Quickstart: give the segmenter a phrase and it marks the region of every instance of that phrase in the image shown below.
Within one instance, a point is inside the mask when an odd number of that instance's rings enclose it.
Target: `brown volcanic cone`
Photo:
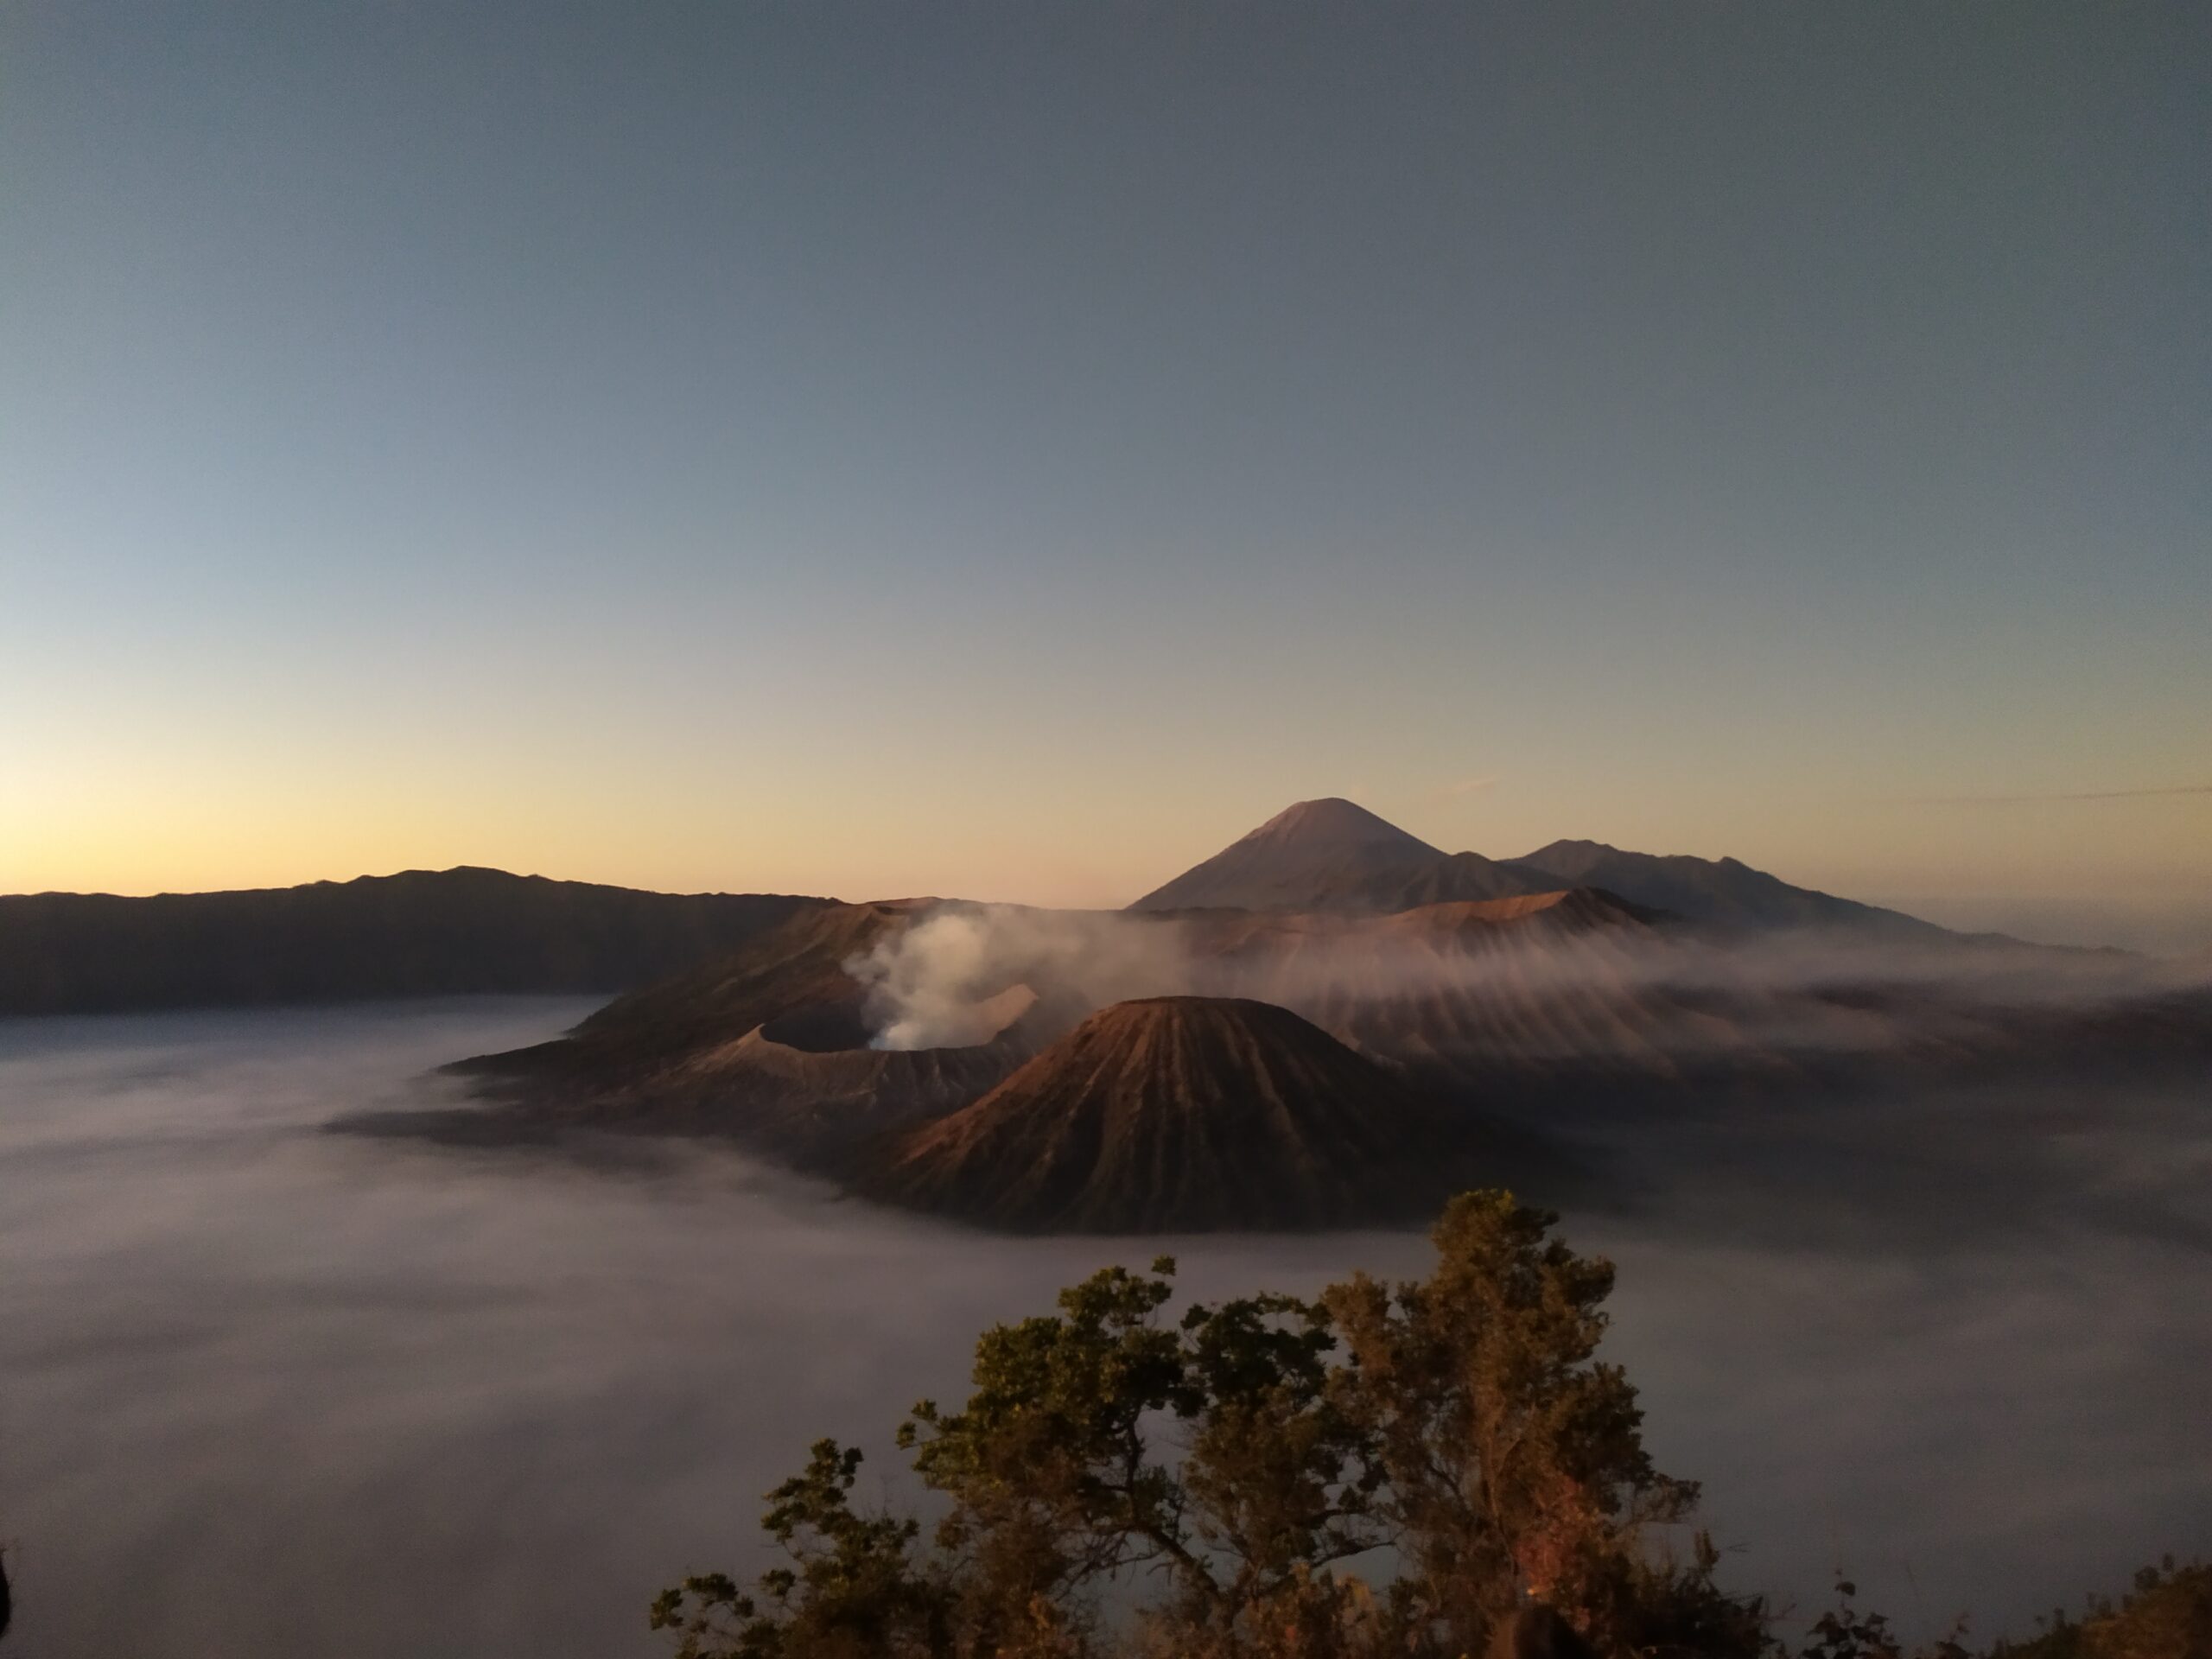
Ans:
[[[1178,996],[1122,1002],[1096,1014],[970,1106],[899,1140],[861,1188],[874,1197],[1014,1230],[1116,1232],[1309,1228],[1395,1220],[1427,1213],[1452,1184],[1465,1140],[1389,1073],[1285,1008],[1251,1001]]]

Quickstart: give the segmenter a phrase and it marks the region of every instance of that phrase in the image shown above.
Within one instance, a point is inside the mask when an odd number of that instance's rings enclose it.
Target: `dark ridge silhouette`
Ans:
[[[1507,864],[1541,885],[1602,887],[1637,903],[1701,922],[1756,929],[1819,926],[1869,929],[1901,938],[1936,939],[1951,936],[1948,931],[1905,914],[1796,887],[1730,858],[1710,860],[1688,855],[1657,855],[1624,850],[1590,840],[1560,840]]]
[[[1471,852],[1445,853],[1347,800],[1300,802],[1129,906],[1134,911],[1230,909],[1269,912],[1384,913],[1442,903],[1478,901],[1573,888],[1596,888],[1691,922],[1743,929],[1819,926],[1865,928],[1902,938],[1942,938],[1947,931],[1903,914],[1793,886],[1734,860],[1639,855],[1589,841],[1559,841],[1522,858],[1497,861]]]
[[[1128,906],[1141,912],[1224,908],[1262,911],[1385,910],[1451,899],[1483,899],[1529,891],[1532,877],[1471,854],[1446,855],[1348,800],[1331,798],[1298,803],[1217,854]]]
[[[1287,1010],[1249,1000],[1177,996],[1117,1003],[1091,1016],[976,1103],[897,1141],[859,1184],[865,1195],[1010,1230],[1107,1232],[1302,1229],[1395,1222],[1422,1213],[1466,1173],[1466,1150],[1482,1139],[1478,1128],[1447,1120],[1389,1072]]]
[[[767,894],[666,894],[466,867],[274,889],[144,897],[55,893],[0,897],[0,1014],[104,1012],[492,993],[612,992],[649,982],[741,944],[791,917],[831,905],[824,899]]]

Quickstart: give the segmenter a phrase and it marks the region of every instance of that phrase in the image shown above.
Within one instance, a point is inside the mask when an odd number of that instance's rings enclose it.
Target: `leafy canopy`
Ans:
[[[1454,1199],[1433,1232],[1438,1263],[1427,1280],[1389,1287],[1360,1275],[1310,1301],[1273,1294],[1191,1307],[1172,1319],[1173,1260],[1162,1256],[1143,1274],[1111,1267],[1060,1294],[1057,1312],[992,1328],[977,1343],[970,1395],[957,1411],[922,1400],[897,1435],[915,1473],[944,1503],[927,1548],[913,1519],[856,1514],[849,1500],[861,1453],[822,1441],[805,1471],[775,1491],[763,1524],[791,1560],[746,1592],[721,1574],[688,1580],[653,1604],[654,1627],[676,1631],[683,1659],[1093,1653],[1118,1642],[1176,1654],[1474,1651],[1525,1595],[1541,1595],[1586,1635],[1646,1634],[1719,1600],[1707,1556],[1683,1571],[1650,1559],[1642,1533],[1688,1514],[1695,1489],[1656,1472],[1643,1447],[1634,1392],[1618,1369],[1595,1361],[1613,1270],[1548,1236],[1557,1217],[1491,1191]],[[1400,1567],[1378,1590],[1347,1567],[1354,1557]],[[1106,1605],[1135,1611],[1110,1630]]]

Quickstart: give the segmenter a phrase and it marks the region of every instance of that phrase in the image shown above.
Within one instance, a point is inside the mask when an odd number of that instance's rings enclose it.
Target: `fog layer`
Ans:
[[[1336,915],[1177,919],[1122,912],[1062,912],[950,901],[844,964],[862,990],[874,1046],[893,1050],[985,1043],[1006,1023],[995,998],[1020,983],[1080,1012],[1126,998],[1191,994],[1255,997],[1295,1008],[1326,1024],[1352,1009],[1446,995],[1540,1001],[1566,992],[1621,1000],[1658,995],[1701,1016],[1649,1024],[1638,1039],[1659,1047],[1704,1047],[1713,1038],[1704,1011],[1725,1014],[1733,1034],[1783,1051],[1880,1051],[1915,1039],[1972,1038],[1980,1020],[2084,1014],[2185,995],[2201,1000],[2212,986],[2212,962],[2166,961],[2117,952],[2045,949],[2008,940],[1886,936],[1862,930],[1812,928],[1727,937],[1678,926],[1547,925],[1543,917],[1497,925],[1418,927],[1427,911],[1383,918]],[[1572,1053],[1590,1034],[1568,1026],[1560,1033]]]
[[[1413,1237],[1007,1242],[875,1211],[704,1146],[624,1141],[480,1151],[323,1132],[338,1115],[424,1105],[435,1062],[549,1036],[586,1011],[575,1001],[502,1001],[342,1011],[0,1023],[0,1535],[19,1593],[16,1643],[26,1655],[649,1655],[644,1603],[683,1570],[758,1568],[758,1498],[824,1433],[862,1444],[885,1492],[901,1494],[890,1430],[916,1396],[959,1397],[972,1334],[987,1322],[1045,1308],[1054,1289],[1099,1264],[1176,1249],[1193,1294],[1313,1287],[1353,1268],[1417,1272],[1426,1248]],[[1702,1480],[1732,1579],[1813,1602],[1838,1564],[1916,1630],[1971,1607],[1988,1636],[2168,1549],[2212,1549],[2212,1446],[2203,1434],[2203,1376],[2212,1374],[2212,1113],[2201,1090],[2097,1098],[1967,1096],[1907,1111],[1877,1103],[1566,1124],[1610,1160],[1608,1181],[1569,1205],[1568,1236],[1620,1262],[1612,1349],[1643,1387],[1661,1466]]]

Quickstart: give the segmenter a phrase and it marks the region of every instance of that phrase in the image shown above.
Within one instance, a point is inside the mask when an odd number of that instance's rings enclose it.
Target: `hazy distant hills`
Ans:
[[[1433,904],[1487,899],[1578,887],[1601,888],[1631,902],[1699,923],[1753,928],[1861,925],[1935,934],[1942,931],[1902,914],[1790,885],[1730,858],[1716,860],[1625,852],[1596,842],[1561,840],[1518,859],[1494,860],[1471,852],[1445,853],[1347,800],[1326,798],[1298,803],[1218,853],[1139,899],[1129,908],[1148,912],[1214,908],[1288,912],[1336,911],[1387,912]]]
[[[972,1104],[905,1136],[860,1183],[868,1195],[1014,1230],[1133,1232],[1347,1225],[1425,1215],[1471,1164],[1480,1131],[1448,1122],[1395,1077],[1288,1010],[1255,1001],[1179,996],[1121,1002],[1092,1015]]]
[[[54,893],[0,897],[0,1014],[95,1012],[477,993],[613,991],[648,982],[738,945],[798,912],[830,904],[825,899],[764,894],[665,894],[461,867],[287,888],[142,897]]]

